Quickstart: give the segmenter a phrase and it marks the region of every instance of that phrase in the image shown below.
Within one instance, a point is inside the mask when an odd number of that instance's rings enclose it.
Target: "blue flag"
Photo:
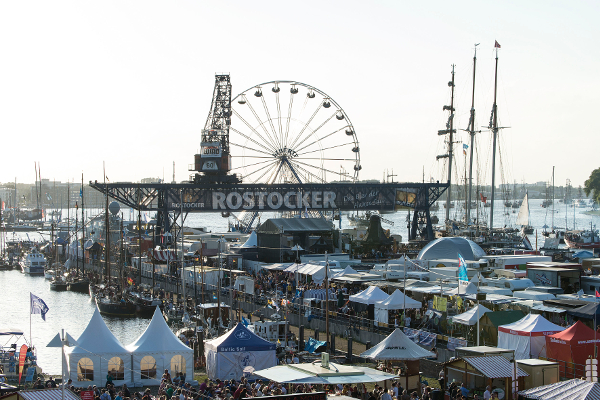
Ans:
[[[459,284],[460,282],[461,281],[466,281],[468,282],[466,263],[464,259],[460,253],[458,255],[458,272]]]
[[[49,310],[49,309],[45,302],[40,298],[36,296],[32,293],[30,291],[30,314],[41,314],[42,319],[45,321],[45,318],[46,314]]]

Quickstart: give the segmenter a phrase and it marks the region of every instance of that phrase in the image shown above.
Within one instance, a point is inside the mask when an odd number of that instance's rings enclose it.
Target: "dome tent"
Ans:
[[[431,242],[424,247],[419,253],[417,260],[455,259],[458,259],[459,252],[465,260],[473,261],[477,260],[486,255],[485,251],[476,243],[468,239],[460,237],[442,237]]]
[[[161,371],[167,368],[170,372],[173,378],[176,372],[183,372],[186,376],[186,380],[193,380],[193,350],[180,341],[168,326],[159,308],[157,307],[150,323],[144,332],[134,342],[127,346],[127,350],[133,353],[133,382],[145,385],[159,385],[161,380]]]
[[[99,312],[97,307],[86,328],[77,340],[77,346],[66,348],[68,360],[69,378],[73,380],[75,386],[86,386],[91,385],[104,386],[108,372],[112,370],[115,385],[132,384],[131,363],[131,356],[127,349],[119,342],[106,325]]]
[[[252,370],[260,370],[272,367],[277,365],[276,350],[276,345],[258,336],[247,328],[240,322],[233,328],[223,335],[215,339],[205,342],[205,352],[208,378],[225,380],[234,379],[239,379],[243,374],[245,368],[250,367],[255,368]]]

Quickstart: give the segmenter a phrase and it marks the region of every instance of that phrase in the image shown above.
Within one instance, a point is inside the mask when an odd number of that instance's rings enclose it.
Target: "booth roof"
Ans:
[[[374,304],[375,302],[382,301],[388,298],[388,294],[387,294],[377,286],[369,286],[368,288],[354,295],[351,295],[349,298],[350,301],[364,304]]]
[[[504,325],[498,327],[499,332],[509,333],[524,336],[541,336],[548,332],[559,332],[566,329],[549,321],[539,314],[529,314],[519,320],[510,324]]]
[[[572,316],[580,318],[593,319],[596,315],[596,318],[600,317],[600,306],[599,308],[600,303],[589,303],[589,304],[582,306],[572,310],[568,310],[567,313]]]
[[[474,283],[470,282],[465,286],[460,287],[462,286],[461,285],[459,281],[459,286],[449,291],[445,292],[444,293],[444,294],[449,295],[454,295],[461,294],[465,295],[476,294],[478,290],[477,287]]]
[[[397,378],[397,376],[367,367],[349,366],[329,362],[330,368],[323,368],[320,363],[281,365],[257,371],[254,374],[273,381],[281,383],[308,384],[346,384],[369,383],[379,382],[390,379]]]
[[[69,347],[70,354],[96,354],[109,353],[113,354],[124,353],[128,353],[127,349],[120,343],[106,325],[99,312],[98,308],[96,308],[93,315],[84,331],[77,340],[78,345],[74,347]]]
[[[589,382],[579,379],[573,379],[565,381],[559,382],[553,384],[541,386],[518,392],[520,396],[528,399],[551,400],[583,400],[600,399],[600,383],[594,382]]]
[[[379,302],[376,302],[375,305],[378,308],[393,310],[403,309],[406,304],[406,309],[417,308],[422,308],[422,303],[409,297],[404,295],[398,288],[392,294],[384,300]]]
[[[258,336],[253,332],[251,331],[240,322],[235,327],[219,337],[206,342],[206,346],[215,348],[219,351],[231,351],[227,349],[233,348],[238,349],[234,351],[240,351],[239,348],[243,347],[247,351],[263,351],[274,350],[276,349],[276,345]]]
[[[415,343],[409,338],[397,327],[393,332],[380,343],[361,354],[360,357],[378,360],[416,360],[429,357],[435,357],[435,354],[426,350]]]
[[[481,357],[477,356],[475,357],[463,357],[464,361],[489,378],[511,378],[514,374],[514,364],[509,361],[503,356],[483,356]],[[529,375],[517,366],[517,376],[522,378]]]
[[[150,323],[146,329],[136,341],[127,346],[127,349],[133,352],[147,352],[151,353],[170,352],[182,352],[193,351],[189,347],[184,344],[171,330],[168,326],[158,306]]]
[[[319,218],[279,218],[275,219],[269,219],[259,226],[256,230],[257,233],[276,234],[287,232],[328,232],[333,230],[332,226],[325,219]]]

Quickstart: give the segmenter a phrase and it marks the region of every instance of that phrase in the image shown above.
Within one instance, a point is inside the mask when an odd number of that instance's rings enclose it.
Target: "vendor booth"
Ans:
[[[419,360],[424,358],[435,357],[435,354],[426,350],[415,343],[409,338],[397,327],[391,334],[378,344],[361,354],[360,357],[371,359],[379,361],[383,361],[390,367],[397,367],[396,363],[400,364],[404,364],[400,370],[400,382],[403,387],[410,390],[415,389],[419,389],[420,375]]]
[[[239,379],[248,367],[253,367],[252,371],[269,368],[277,365],[276,350],[276,345],[258,336],[247,328],[242,323],[238,323],[235,327],[223,335],[215,339],[205,342],[205,352],[207,367],[207,374],[209,379],[218,379],[222,380]]]
[[[600,340],[595,331],[588,327],[579,320],[569,328],[555,334],[546,336],[546,357],[550,360],[557,361],[560,367],[560,376],[570,378],[578,378],[585,377],[585,363],[589,356],[594,354],[595,348],[599,345]]]
[[[524,378],[529,375],[520,368],[502,356],[496,355],[494,356],[470,357],[459,358],[444,363],[444,375],[446,378],[446,382],[462,382],[469,391],[474,394],[478,394],[480,398],[483,398],[483,393],[488,385],[493,388],[493,392],[498,393],[498,398],[512,400],[516,398],[512,395],[513,378],[516,373],[518,380],[518,388],[524,387]]]
[[[354,295],[349,296],[349,300],[353,308],[357,311],[367,311],[368,319],[374,319],[374,305],[376,302],[385,300],[390,296],[377,286],[369,286],[368,288]]]
[[[481,305],[477,305],[466,312],[452,317],[452,323],[456,324],[469,325],[475,325],[480,318],[486,313],[492,311]]]
[[[374,304],[374,312],[376,321],[383,324],[388,324],[390,311],[409,309],[419,309],[422,307],[422,303],[406,296],[397,288],[392,294],[384,300]]]
[[[545,336],[554,334],[565,329],[558,325],[552,323],[540,315],[528,314],[527,316],[513,323],[506,325],[498,326],[498,347],[516,350],[516,359],[526,359],[531,358],[546,357],[546,341]]]

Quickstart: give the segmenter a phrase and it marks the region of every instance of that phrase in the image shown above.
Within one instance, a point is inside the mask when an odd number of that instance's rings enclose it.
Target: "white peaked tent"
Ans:
[[[242,323],[238,323],[235,327],[223,335],[215,339],[205,342],[205,352],[207,367],[207,374],[209,379],[219,379],[223,380],[238,379],[242,376],[246,368],[253,367],[252,371],[266,369],[277,365],[276,350],[276,345],[258,336],[247,328]]]
[[[257,246],[257,235],[255,231],[252,231],[250,235],[244,244],[239,247],[246,249],[251,248],[256,248]]]
[[[86,328],[77,340],[77,346],[66,348],[69,368],[69,378],[73,381],[75,386],[86,386],[90,385],[105,386],[107,373],[111,371],[117,375],[121,374],[123,376],[112,376],[119,378],[114,380],[116,386],[124,384],[130,385],[132,381],[131,376],[131,354],[121,344],[107,327],[97,308]]]
[[[168,369],[173,378],[176,372],[183,372],[186,376],[186,381],[191,381],[193,378],[193,350],[180,341],[168,326],[159,308],[157,307],[150,323],[144,332],[131,344],[126,347],[132,354],[134,382],[144,385],[160,385],[163,370]]]
[[[375,318],[376,321],[384,323],[388,323],[389,313],[390,310],[414,309],[422,308],[422,303],[406,296],[397,288],[392,294],[384,300],[379,302],[376,302],[374,306]]]
[[[416,360],[431,357],[435,357],[435,354],[421,347],[409,338],[397,327],[392,333],[381,342],[368,350],[359,355],[360,357],[378,360]]]
[[[357,274],[357,271],[352,268],[353,267],[347,266],[344,270],[334,275],[333,278],[336,278],[341,277],[348,274]]]
[[[485,313],[492,311],[481,305],[477,305],[469,310],[461,314],[452,317],[452,322],[456,324],[469,325],[475,325],[477,322],[477,317],[481,318]],[[479,306],[479,315],[477,310]]]
[[[354,295],[349,296],[349,301],[368,305],[374,305],[376,302],[385,300],[390,296],[382,290],[376,286],[369,286],[368,288]]]
[[[517,359],[537,358],[546,356],[546,340],[545,336],[554,334],[566,329],[549,321],[540,315],[529,314],[516,322],[498,327],[498,347],[501,348],[515,350]]]
[[[476,294],[477,292],[477,286],[471,282],[466,285],[463,284],[459,282],[459,286],[458,287],[453,289],[446,292],[444,292],[444,294],[449,295],[465,295]]]

